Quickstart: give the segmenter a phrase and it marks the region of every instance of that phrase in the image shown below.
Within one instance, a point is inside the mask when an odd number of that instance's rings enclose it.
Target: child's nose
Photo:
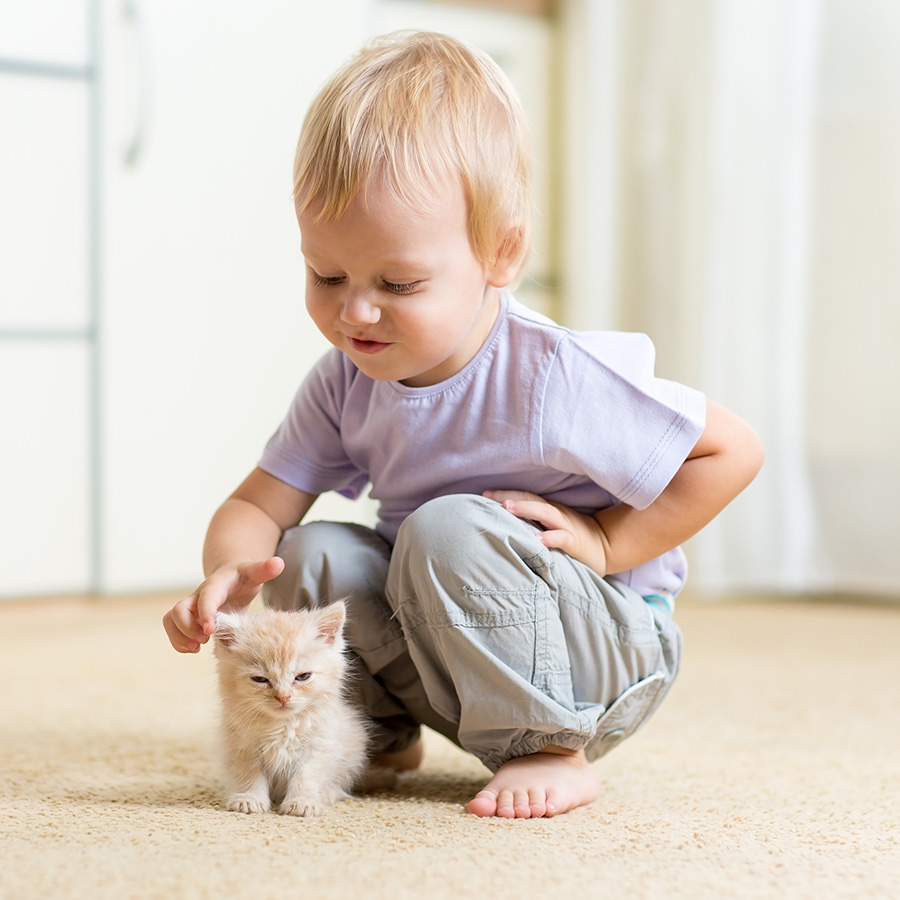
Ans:
[[[345,300],[341,310],[341,319],[350,325],[366,325],[378,323],[380,316],[380,309],[368,296],[365,292],[359,292]]]

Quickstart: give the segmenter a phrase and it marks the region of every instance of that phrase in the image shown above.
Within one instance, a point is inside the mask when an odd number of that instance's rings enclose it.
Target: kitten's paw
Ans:
[[[228,798],[226,802],[226,809],[230,811],[238,812],[246,814],[255,814],[267,812],[270,808],[270,804],[268,800],[263,800],[254,795],[244,793],[242,794],[236,794]]]
[[[330,804],[323,802],[319,799],[296,797],[298,798],[287,799],[279,806],[279,813],[283,815],[301,816],[302,817],[319,815],[326,811]]]

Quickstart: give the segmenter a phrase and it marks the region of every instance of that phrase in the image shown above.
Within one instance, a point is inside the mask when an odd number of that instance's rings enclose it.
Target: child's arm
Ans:
[[[163,623],[172,646],[180,652],[197,652],[215,630],[216,613],[220,608],[241,609],[250,604],[264,583],[278,576],[284,568],[283,561],[273,555],[284,530],[300,522],[317,497],[296,489],[256,468],[215,513],[209,525],[203,550],[203,565],[206,579],[191,595],[179,601],[164,616]]]
[[[560,549],[589,566],[602,576],[628,570],[657,557],[679,545],[698,532],[751,482],[761,467],[764,453],[761,441],[753,429],[735,414],[708,400],[706,427],[690,455],[666,488],[652,504],[641,511],[622,503],[588,516],[525,492],[501,491],[486,493],[516,516],[538,522],[546,529],[540,536],[546,546]]]

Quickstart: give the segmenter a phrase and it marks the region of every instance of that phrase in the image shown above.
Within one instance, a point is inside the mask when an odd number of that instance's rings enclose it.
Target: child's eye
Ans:
[[[318,273],[313,273],[313,283],[317,286],[334,286],[342,283],[344,277],[338,276],[328,277],[319,275]]]
[[[312,677],[312,672],[304,672],[296,675],[295,681],[300,682],[304,682],[308,680]]]
[[[269,684],[269,680],[263,676],[250,676],[252,682],[259,684]]]
[[[389,292],[401,295],[406,294],[414,293],[420,282],[400,283],[395,283],[387,281],[383,281],[384,288]]]

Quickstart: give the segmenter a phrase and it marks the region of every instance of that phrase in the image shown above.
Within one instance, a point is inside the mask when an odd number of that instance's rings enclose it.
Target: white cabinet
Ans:
[[[369,34],[371,0],[334,0],[324,5],[272,0],[262,3],[113,0],[23,0],[0,6],[0,408],[3,418],[0,487],[0,596],[83,591],[132,591],[193,584],[198,578],[201,541],[212,509],[254,464],[263,443],[280,419],[297,384],[324,344],[304,315],[299,243],[290,200],[292,151],[306,106],[320,83]]]
[[[75,68],[88,66],[91,60],[91,0],[7,0],[0,5],[0,59],[31,64],[41,64]]]
[[[121,591],[197,581],[203,533],[213,510],[255,463],[264,442],[280,420],[302,376],[326,346],[305,314],[299,239],[290,196],[293,150],[305,110],[319,84],[365,37],[367,3],[357,0],[312,4],[278,0],[262,3],[157,1],[142,5],[138,24],[109,3],[102,22],[105,39],[103,173],[102,464],[101,531],[104,590]],[[124,164],[124,156],[139,130],[144,129],[135,164]]]
[[[92,572],[90,422],[90,348],[82,341],[26,339],[0,342],[0,410],[3,418],[0,458],[0,587],[6,596],[44,592],[82,592],[90,589]]]
[[[92,371],[90,233],[91,76],[88,2],[34,0],[28,3],[0,5],[0,593],[7,595],[45,591],[85,591],[91,586],[92,556],[91,379]],[[48,30],[46,21],[58,22],[60,27]]]
[[[58,331],[87,328],[90,319],[89,224],[90,84],[85,77],[32,76],[24,72],[0,72],[0,285],[0,327],[5,329]]]

